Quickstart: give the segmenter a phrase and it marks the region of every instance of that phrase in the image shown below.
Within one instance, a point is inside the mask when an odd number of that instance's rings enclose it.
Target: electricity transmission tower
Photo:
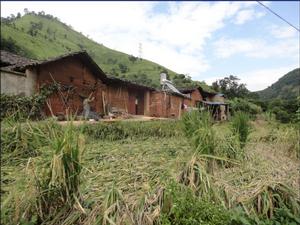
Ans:
[[[139,58],[142,59],[142,43],[139,43]]]

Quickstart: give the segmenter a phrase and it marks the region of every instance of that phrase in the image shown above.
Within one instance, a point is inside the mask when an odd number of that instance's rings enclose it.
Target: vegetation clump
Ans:
[[[161,218],[161,224],[166,225],[192,225],[196,224],[217,225],[227,225],[231,224],[231,217],[230,212],[225,209],[221,206],[211,201],[196,197],[193,192],[189,189],[181,185],[176,184],[172,184],[167,188],[167,192],[166,194],[171,196],[173,204],[171,208],[168,212],[162,213]]]
[[[238,136],[241,148],[244,148],[251,130],[249,122],[249,116],[245,113],[241,112],[237,112],[232,119],[231,124],[231,129],[233,133],[234,134]]]

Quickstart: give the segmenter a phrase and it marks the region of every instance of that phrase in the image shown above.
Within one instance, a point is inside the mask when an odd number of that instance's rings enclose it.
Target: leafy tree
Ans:
[[[30,25],[31,25],[28,31],[28,35],[29,34],[32,36],[36,36],[38,32],[38,30],[42,30],[43,26],[43,23],[41,21],[37,23],[36,22],[32,22],[31,20]]]
[[[125,73],[129,71],[128,67],[125,65],[121,63],[118,64],[118,65],[121,72],[121,73]]]
[[[41,11],[39,12],[38,13],[39,16],[44,16],[45,14],[45,12],[43,11]]]
[[[137,61],[138,59],[139,58],[131,55],[127,57],[129,58],[128,59],[133,63]]]
[[[116,64],[117,63],[117,59],[108,58],[107,60],[107,64]]]
[[[11,52],[16,53],[16,54],[20,53],[21,49],[11,37],[8,37],[8,39],[4,39],[1,35],[1,49]]]
[[[246,97],[248,96],[250,92],[249,91],[246,87],[246,84],[239,84],[238,82],[240,79],[238,77],[231,75],[230,76],[216,81],[212,84],[212,86],[217,92],[221,92],[227,96],[228,98],[241,97]]]

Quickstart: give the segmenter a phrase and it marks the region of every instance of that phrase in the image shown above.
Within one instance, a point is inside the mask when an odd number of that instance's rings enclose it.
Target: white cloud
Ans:
[[[253,8],[249,9],[247,8],[243,10],[241,10],[239,11],[236,16],[234,22],[236,24],[241,25],[249,21],[263,17],[266,13],[261,11],[258,11]],[[247,6],[253,6],[253,4],[251,4]]]
[[[218,2],[214,3],[204,2],[171,2],[165,3],[168,7],[167,12],[161,13],[157,13],[153,11],[153,7],[163,3],[151,2],[41,2],[2,2],[1,13],[4,17],[12,13],[22,12],[25,7],[32,11],[44,11],[58,17],[65,23],[70,24],[77,30],[97,41],[111,48],[131,54],[137,55],[138,51],[138,43],[143,43],[143,57],[161,64],[179,73],[188,73],[195,76],[209,68],[209,62],[203,54],[204,47],[208,40],[216,31],[225,26],[225,21],[236,16],[240,9],[246,9],[251,10],[255,5],[250,2]]]
[[[295,30],[295,29],[290,26],[282,26],[273,25],[270,29],[272,35],[277,38],[281,39],[285,39],[295,37],[300,34]]]
[[[108,47],[137,56],[139,43],[143,45],[143,58],[156,62],[179,73],[188,73],[195,79],[199,78],[205,72],[212,68],[210,61],[204,53],[204,49],[212,36],[222,28],[232,23],[243,24],[250,20],[259,18],[265,14],[258,6],[256,2],[168,2],[161,3],[154,2],[1,2],[1,16],[7,16],[12,13],[23,12],[24,7],[35,11],[44,11],[61,19],[64,23],[69,24],[77,30]],[[236,54],[243,54],[248,57],[261,58],[284,56],[300,56],[295,53],[299,47],[299,42],[295,43],[296,39],[291,37],[283,42],[269,43],[265,40],[257,39],[238,39],[222,38],[215,42],[211,50],[220,58],[224,59]],[[153,9],[165,3],[163,12],[158,13]],[[276,35],[283,37],[286,32],[284,31]]]
[[[240,83],[245,83],[247,88],[251,91],[257,91],[262,90],[270,86],[274,83],[280,78],[292,70],[299,67],[299,64],[291,64],[288,66],[274,67],[270,69],[270,68],[257,69],[252,71],[248,71],[243,73],[238,74],[238,78],[240,78],[239,84]],[[206,83],[211,85],[214,81],[225,78],[223,77],[225,76],[215,76],[205,79]]]
[[[265,40],[261,39],[250,39],[252,38],[244,39],[236,39],[222,38],[214,43],[215,51],[216,56],[223,59],[228,58],[234,55],[241,54],[248,57],[257,58],[282,58],[287,57],[296,59],[299,58],[299,40],[296,38],[292,38],[282,41],[283,40],[278,41],[274,41],[271,43]]]
[[[280,67],[276,67],[271,69],[267,68],[268,69],[263,69],[247,72],[240,75],[241,79],[241,82],[247,84],[247,88],[252,91],[257,91],[262,90],[266,88],[277,81],[280,78],[287,73],[294,69],[299,67],[299,65],[295,64],[293,64],[289,66]]]
[[[237,14],[235,23],[240,25],[245,23],[246,22],[250,20],[254,17],[255,11],[251,9],[252,10],[243,10],[241,11]]]

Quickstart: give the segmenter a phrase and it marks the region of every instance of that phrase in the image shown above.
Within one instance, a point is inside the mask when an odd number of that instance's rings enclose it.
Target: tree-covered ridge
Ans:
[[[269,87],[261,91],[256,92],[260,97],[263,100],[268,100],[277,99],[275,98],[286,100],[293,99],[299,96],[300,80],[300,68],[298,68],[291,71],[282,77],[276,82]]]
[[[42,11],[37,13],[24,9],[24,17],[19,12],[16,16],[12,15],[7,18],[1,18],[1,49],[3,49],[29,58],[41,60],[65,54],[69,52],[85,50],[106,73],[117,77],[129,79],[141,84],[155,87],[159,87],[160,75],[161,71],[167,73],[169,77],[177,85],[181,87],[190,87],[203,84],[203,82],[194,82],[188,75],[178,74],[156,63],[117,51],[108,48],[94,41],[90,38],[85,36],[81,33],[76,31],[70,26],[63,23],[57,18]]]

